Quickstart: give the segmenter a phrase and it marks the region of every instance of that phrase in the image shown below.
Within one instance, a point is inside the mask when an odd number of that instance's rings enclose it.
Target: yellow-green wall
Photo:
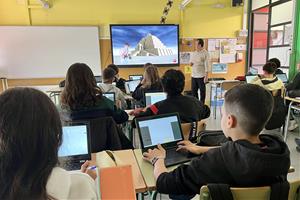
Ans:
[[[30,25],[30,20],[32,25],[96,25],[101,27],[101,37],[109,37],[108,24],[113,23],[159,23],[162,12],[167,0],[50,0],[54,6],[48,10],[40,8],[27,9],[27,0],[0,0],[0,25]],[[180,23],[182,29],[181,36],[186,37],[203,37],[207,38],[224,37],[235,37],[235,32],[241,29],[242,25],[242,20],[243,8],[230,8],[230,0],[220,0],[218,1],[226,4],[226,8],[220,9],[212,8],[212,3],[218,2],[214,0],[196,0],[189,6],[185,10],[183,14],[180,12],[179,7],[180,0],[174,0],[174,4],[167,18],[167,23]],[[38,5],[37,0],[29,0],[29,5]]]

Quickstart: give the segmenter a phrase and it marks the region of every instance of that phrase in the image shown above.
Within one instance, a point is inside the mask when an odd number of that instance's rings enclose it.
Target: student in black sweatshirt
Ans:
[[[154,149],[143,154],[145,159],[154,164],[154,175],[156,179],[157,192],[175,195],[193,195],[199,193],[201,186],[211,183],[219,183],[228,184],[231,186],[242,187],[263,186],[272,184],[281,180],[286,180],[289,167],[290,167],[290,154],[287,145],[282,141],[274,137],[267,135],[259,135],[270,117],[273,107],[273,99],[271,93],[259,86],[250,84],[244,84],[235,87],[226,92],[224,105],[222,109],[222,113],[221,126],[225,136],[232,139],[219,147],[203,147],[195,145],[188,141],[179,142],[178,150],[181,151],[185,150],[195,154],[199,154],[199,156],[193,159],[189,164],[185,164],[168,173],[164,163],[166,155],[165,151],[161,145]]]
[[[208,106],[204,104],[196,98],[192,96],[187,96],[181,95],[184,89],[185,83],[185,77],[183,73],[179,70],[169,69],[171,70],[166,71],[162,78],[163,91],[167,93],[167,99],[158,102],[154,104],[149,107],[143,112],[135,112],[136,117],[151,116],[149,115],[164,114],[178,112],[181,120],[181,122],[192,122],[199,121],[206,118],[210,116],[210,110]]]

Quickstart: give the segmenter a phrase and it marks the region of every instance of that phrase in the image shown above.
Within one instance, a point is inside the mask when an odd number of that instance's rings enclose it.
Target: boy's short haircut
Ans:
[[[273,62],[276,66],[276,68],[280,68],[281,67],[281,63],[279,59],[275,58],[272,58],[267,61],[269,62]]]
[[[115,70],[114,70],[111,68],[108,67],[104,69],[103,72],[103,79],[106,80],[114,80],[116,74]]]
[[[268,62],[263,66],[263,70],[270,74],[274,74],[276,72],[277,68],[275,63],[273,62]]]
[[[200,46],[203,47],[204,45],[204,40],[200,38],[198,39],[197,40],[198,44],[202,45]]]
[[[110,64],[106,67],[108,68],[112,68],[115,72],[117,75],[119,72],[119,68],[114,64]]]
[[[253,136],[258,135],[263,129],[269,120],[271,116],[273,109],[274,102],[271,93],[260,86],[252,84],[243,84],[234,87],[225,93],[225,102],[224,104],[226,113],[234,115],[236,118],[238,126],[247,134]]]
[[[183,92],[185,83],[185,77],[181,70],[170,69],[165,72],[162,78],[162,83],[164,91],[166,92],[168,96],[173,96],[181,94]]]

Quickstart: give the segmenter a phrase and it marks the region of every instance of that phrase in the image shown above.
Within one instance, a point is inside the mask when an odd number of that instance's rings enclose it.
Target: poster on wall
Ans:
[[[228,65],[225,63],[212,63],[212,74],[227,73]]]
[[[220,42],[220,63],[235,63],[236,61],[236,49],[237,39],[221,39]]]
[[[180,64],[189,64],[190,60],[191,52],[180,52]]]

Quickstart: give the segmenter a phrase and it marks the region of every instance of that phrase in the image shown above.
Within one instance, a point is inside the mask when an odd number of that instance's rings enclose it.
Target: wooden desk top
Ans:
[[[156,181],[153,172],[153,166],[148,162],[144,160],[143,159],[142,153],[141,149],[135,149],[134,152],[134,154],[136,158],[138,164],[140,168],[142,174],[144,178],[145,183],[148,189],[148,191],[151,191],[156,189]],[[178,166],[167,167],[168,171],[171,171],[177,168],[179,166],[177,165]]]
[[[292,98],[287,96],[286,95],[285,100],[294,101],[292,102],[300,103],[300,99],[298,98]]]
[[[113,154],[117,156],[124,165],[131,165],[132,169],[133,179],[136,192],[138,193],[147,191],[147,188],[145,183],[141,172],[134,154],[132,150],[122,150],[118,151],[113,151]],[[95,164],[96,162],[96,153],[93,153],[92,156],[92,163]]]

